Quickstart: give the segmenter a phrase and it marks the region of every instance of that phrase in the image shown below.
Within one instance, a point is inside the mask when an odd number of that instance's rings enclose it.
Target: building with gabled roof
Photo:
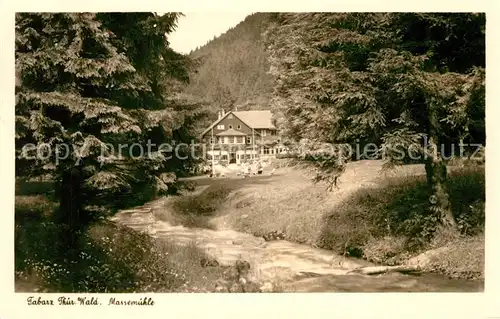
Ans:
[[[208,146],[207,157],[221,163],[234,163],[238,164],[250,161],[273,158],[278,154],[284,150],[277,129],[273,123],[271,111],[267,110],[249,111],[232,111],[225,113],[223,110],[218,113],[218,119],[211,124],[208,128],[204,130],[201,136],[202,141]]]

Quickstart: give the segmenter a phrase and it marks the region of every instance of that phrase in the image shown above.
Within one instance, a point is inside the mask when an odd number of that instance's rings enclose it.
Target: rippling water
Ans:
[[[484,290],[484,283],[480,281],[474,281],[455,279],[450,279],[445,276],[434,274],[407,275],[395,273],[372,276],[349,273],[354,269],[374,265],[367,261],[339,256],[328,250],[313,248],[309,246],[281,240],[268,242],[261,238],[244,233],[230,230],[214,230],[173,226],[168,223],[154,219],[152,208],[161,209],[164,205],[165,198],[136,209],[123,211],[116,215],[113,220],[137,230],[148,233],[155,238],[172,240],[179,244],[194,244],[205,251],[222,265],[230,265],[239,259],[247,260],[251,265],[253,279],[262,282],[278,282],[284,291],[291,292],[439,292],[479,292]]]

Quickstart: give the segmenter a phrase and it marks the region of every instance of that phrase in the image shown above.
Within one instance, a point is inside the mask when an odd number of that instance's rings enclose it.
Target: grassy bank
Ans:
[[[485,175],[482,169],[469,168],[456,170],[450,174],[447,184],[453,213],[460,229],[460,234],[449,235],[440,232],[436,228],[436,216],[427,210],[429,194],[425,177],[397,177],[385,179],[379,187],[369,187],[358,190],[329,213],[324,216],[324,225],[317,245],[342,253],[365,258],[378,263],[397,264],[406,261],[410,256],[434,249],[440,249],[440,253],[426,266],[426,270],[443,273],[453,277],[470,278],[484,278],[484,232],[485,214],[484,209],[485,187]]]
[[[125,292],[217,292],[215,283],[223,281],[232,286],[239,279],[234,277],[234,267],[222,267],[212,261],[200,250],[194,246],[179,246],[174,243],[155,240],[145,234],[139,233],[129,228],[105,221],[95,224],[80,236],[78,251],[72,254],[64,251],[60,241],[59,233],[63,229],[50,221],[51,212],[57,206],[44,191],[19,191],[18,194],[30,194],[16,196],[15,256],[16,292],[106,292],[110,293]],[[29,188],[30,184],[23,184],[20,188]],[[253,286],[244,289],[257,289]]]
[[[288,240],[333,250],[337,253],[364,258],[378,263],[389,264],[399,264],[420,253],[439,248],[439,252],[425,265],[425,270],[437,272],[460,278],[484,278],[484,209],[485,187],[484,167],[451,168],[447,186],[449,190],[453,210],[461,231],[460,235],[452,237],[442,234],[435,235],[435,219],[427,210],[428,194],[423,165],[404,166],[395,171],[383,173],[379,161],[361,161],[351,165],[341,179],[340,189],[332,193],[326,192],[324,185],[311,183],[308,175],[299,170],[292,170],[282,176],[276,176],[263,182],[243,184],[239,179],[234,186],[232,181],[227,180],[220,198],[210,190],[221,186],[211,186],[199,195],[192,195],[187,202],[195,203],[202,198],[217,204],[219,208],[211,211],[211,224],[219,228],[230,228],[260,236],[277,235]]]
[[[265,185],[270,178],[266,176],[260,176],[249,179],[231,179],[229,183],[227,179],[203,179],[194,183],[199,187],[199,190],[194,192],[184,192],[179,196],[172,196],[170,201],[166,202],[166,208],[160,211],[155,211],[155,215],[158,219],[169,222],[173,225],[181,225],[187,227],[194,227],[212,229],[218,227],[212,223],[214,217],[216,217],[222,209],[229,208],[238,198],[239,194],[238,189],[252,186]]]

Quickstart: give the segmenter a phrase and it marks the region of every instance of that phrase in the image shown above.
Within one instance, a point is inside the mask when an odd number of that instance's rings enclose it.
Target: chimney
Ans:
[[[222,111],[218,111],[218,120],[220,120],[222,116]]]
[[[222,110],[222,116],[226,115],[225,114],[225,110],[223,108]]]

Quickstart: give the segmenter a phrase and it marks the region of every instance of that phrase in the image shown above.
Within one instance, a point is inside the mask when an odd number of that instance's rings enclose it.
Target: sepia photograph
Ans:
[[[15,171],[14,292],[30,294],[29,306],[47,303],[38,293],[270,293],[485,292],[485,175],[486,129],[485,121],[486,13],[475,12],[19,12],[15,13]],[[97,304],[97,294],[76,299],[53,298],[56,304]],[[101,301],[103,305],[122,305],[126,302],[117,295]],[[146,297],[131,302],[140,305],[154,302]]]

